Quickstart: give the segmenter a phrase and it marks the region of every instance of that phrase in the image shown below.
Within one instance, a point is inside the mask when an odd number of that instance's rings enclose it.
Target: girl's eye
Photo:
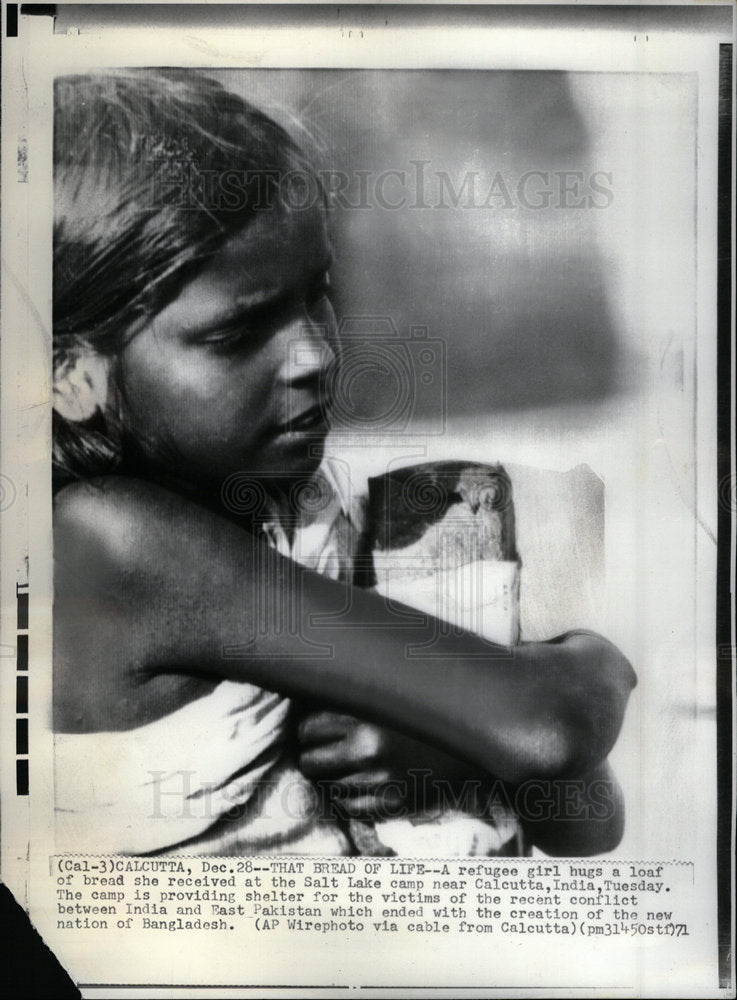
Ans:
[[[200,342],[210,345],[223,346],[229,346],[239,344],[247,335],[247,331],[242,328],[237,330],[235,329],[229,331],[225,330],[211,333]]]
[[[249,318],[243,318],[236,322],[219,330],[214,330],[204,336],[198,342],[214,349],[220,349],[224,351],[245,349],[254,350],[271,336],[278,321],[278,316],[255,314]]]
[[[195,338],[195,342],[219,350],[225,351],[246,348],[255,348],[270,337],[279,326],[288,319],[293,312],[305,309],[311,313],[322,309],[329,303],[330,283],[329,275],[326,271],[308,290],[301,307],[294,303],[287,302],[266,307],[257,307],[230,325]]]

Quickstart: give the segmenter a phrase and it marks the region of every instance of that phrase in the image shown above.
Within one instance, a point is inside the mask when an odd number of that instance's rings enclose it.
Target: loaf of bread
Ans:
[[[456,461],[418,465],[393,471],[369,480],[366,524],[356,565],[356,584],[373,589],[390,600],[433,616],[438,635],[455,627],[474,632],[495,644],[489,655],[519,642],[519,561],[517,556],[511,482],[502,466]],[[404,855],[422,857],[474,856],[524,853],[516,817],[502,804],[494,810],[469,811],[438,802],[428,802],[412,816],[375,822],[349,821],[349,832],[359,853],[366,855]],[[419,655],[433,652],[424,646]]]
[[[470,630],[498,644],[513,645],[519,640],[519,563],[516,551],[511,481],[501,466],[455,461],[427,463],[397,470],[369,480],[367,523],[357,567],[356,584],[371,587],[391,600],[411,606],[449,624]]]

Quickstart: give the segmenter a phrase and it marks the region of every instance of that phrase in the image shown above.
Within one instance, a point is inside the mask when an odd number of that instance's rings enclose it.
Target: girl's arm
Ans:
[[[605,759],[619,732],[626,703],[636,679],[628,662],[610,642],[590,634],[575,634],[550,643],[531,643],[510,649],[494,646],[470,633],[441,634],[437,620],[410,611],[398,615],[381,597],[322,578],[277,554],[250,533],[179,496],[144,482],[120,477],[68,487],[57,498],[55,525],[55,671],[62,684],[67,673],[93,677],[100,664],[109,664],[132,683],[144,683],[154,675],[173,673],[246,680],[270,689],[340,707],[433,744],[510,783],[588,774]]]

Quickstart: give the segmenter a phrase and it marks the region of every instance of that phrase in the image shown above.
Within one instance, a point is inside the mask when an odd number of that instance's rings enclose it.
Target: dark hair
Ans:
[[[114,358],[145,320],[161,309],[183,283],[231,233],[247,225],[263,208],[281,212],[305,205],[303,195],[283,196],[308,184],[325,204],[325,192],[312,165],[282,126],[214,80],[191,70],[141,70],[131,69],[63,77],[55,80],[54,159],[53,333],[54,373],[62,373],[83,350]],[[123,432],[119,413],[98,413],[86,423],[67,421],[54,411],[54,469],[57,482],[112,471],[121,460]]]

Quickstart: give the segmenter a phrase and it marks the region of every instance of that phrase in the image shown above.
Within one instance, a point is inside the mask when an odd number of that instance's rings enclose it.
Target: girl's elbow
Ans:
[[[572,734],[564,726],[539,724],[523,734],[519,744],[511,754],[504,779],[515,785],[521,785],[528,782],[553,782],[570,775],[577,770],[576,744]]]
[[[561,720],[557,723],[539,726],[524,763],[524,773],[518,773],[518,780],[543,780],[552,782],[566,779],[575,780],[594,771],[606,758],[616,737],[616,732],[610,727],[608,733],[597,727]]]

